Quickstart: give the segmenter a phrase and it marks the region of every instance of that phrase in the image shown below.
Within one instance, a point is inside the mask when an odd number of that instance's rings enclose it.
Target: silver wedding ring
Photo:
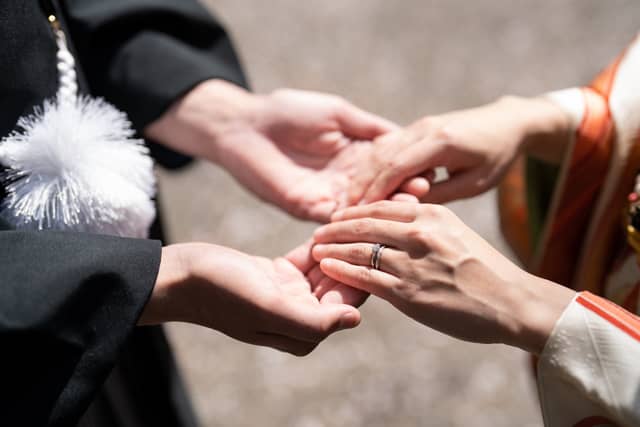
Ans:
[[[370,263],[371,267],[377,270],[379,270],[382,252],[386,246],[378,243],[372,245],[372,253]]]

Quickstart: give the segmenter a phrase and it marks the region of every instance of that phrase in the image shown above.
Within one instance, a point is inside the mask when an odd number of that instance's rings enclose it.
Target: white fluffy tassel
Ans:
[[[18,229],[53,229],[145,238],[155,214],[152,198],[155,192],[155,182],[152,162],[142,141],[132,138],[134,133],[125,115],[103,100],[87,97],[63,96],[59,94],[57,100],[47,101],[33,115],[19,119],[17,131],[2,140],[0,144],[0,161],[7,169],[4,180],[8,195],[0,208],[0,215]]]

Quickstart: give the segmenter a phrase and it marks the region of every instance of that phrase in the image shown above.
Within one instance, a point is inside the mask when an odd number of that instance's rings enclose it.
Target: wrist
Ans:
[[[560,285],[525,272],[523,277],[516,287],[517,291],[512,306],[516,325],[510,338],[505,343],[522,349],[535,355],[541,354],[547,341],[551,334],[557,321],[575,296],[575,291]]]
[[[572,132],[572,122],[570,116],[561,108],[553,102],[545,98],[527,98],[512,96],[506,96],[497,101],[506,111],[510,111],[515,115],[514,119],[518,124],[520,144],[519,151],[552,163],[560,163]]]
[[[162,248],[161,260],[155,284],[150,297],[138,322],[139,325],[153,325],[171,321],[178,320],[180,316],[176,309],[176,295],[180,295],[180,290],[185,286],[189,279],[189,270],[183,252],[182,245],[170,245]]]
[[[217,163],[224,163],[225,154],[238,143],[236,135],[250,131],[255,127],[256,119],[262,104],[262,97],[254,94],[240,87],[221,80],[211,80],[204,83],[196,89],[200,91],[199,97],[202,102],[208,105],[206,109],[207,120],[198,123],[199,129],[205,136],[208,142],[208,159]]]
[[[260,103],[260,97],[254,95],[242,88],[226,81],[214,79],[202,82],[180,99],[175,102],[160,118],[152,123],[144,130],[144,134],[155,141],[186,154],[206,159],[216,163],[220,162],[227,145],[228,136],[252,126]]]

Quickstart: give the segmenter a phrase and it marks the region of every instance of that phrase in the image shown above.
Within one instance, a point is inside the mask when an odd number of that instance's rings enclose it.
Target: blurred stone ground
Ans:
[[[421,116],[485,103],[503,94],[530,95],[586,82],[622,49],[639,28],[640,2],[633,0],[498,1],[440,0],[207,0],[207,4],[223,19],[234,36],[255,90],[264,92],[284,86],[340,93],[361,106],[405,124]],[[411,322],[380,301],[370,300],[363,309],[364,321],[358,329],[333,336],[308,358],[298,359],[266,349],[239,344],[224,336],[191,325],[175,324],[168,327],[203,426],[335,427],[340,426],[538,426],[542,424],[524,353],[501,346],[484,346],[460,343]],[[219,243],[266,256],[278,256],[307,238],[314,226],[293,220],[249,195],[218,168],[200,164],[181,174],[162,174],[164,202],[169,212],[170,234],[174,241],[199,240]],[[500,249],[506,250],[498,231],[493,194],[450,205],[467,222]]]

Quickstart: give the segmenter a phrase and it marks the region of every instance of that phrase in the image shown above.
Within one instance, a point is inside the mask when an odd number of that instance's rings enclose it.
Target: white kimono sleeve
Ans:
[[[640,319],[609,301],[583,291],[569,305],[557,323],[545,347],[538,363],[538,386],[545,425],[552,427],[585,427],[640,426]]]

